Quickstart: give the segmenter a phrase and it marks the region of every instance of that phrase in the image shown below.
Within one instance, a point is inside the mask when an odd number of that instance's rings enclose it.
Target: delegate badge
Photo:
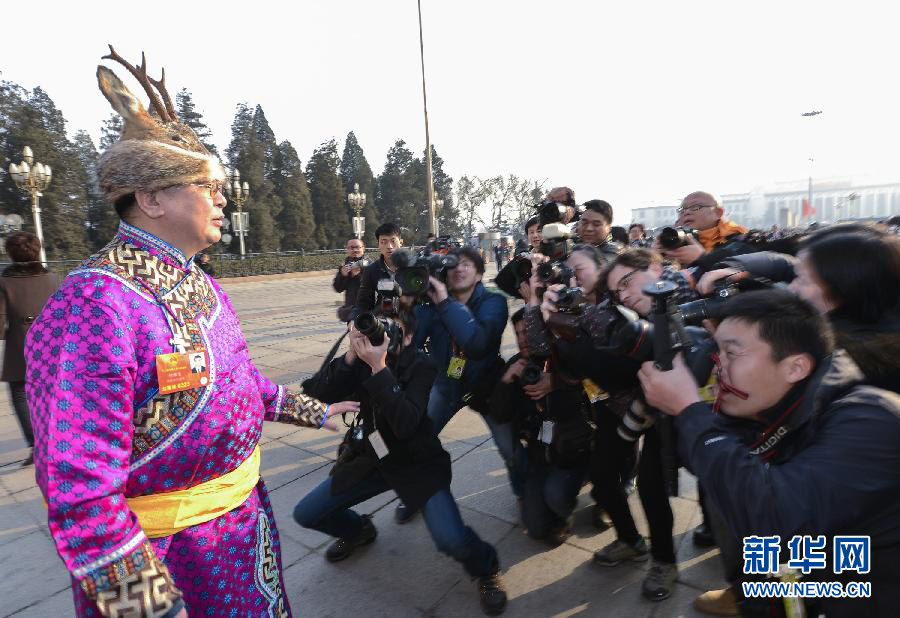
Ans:
[[[706,385],[699,388],[698,393],[701,399],[705,402],[710,404],[715,402],[718,392],[718,385],[715,371],[710,376],[710,377]]]
[[[156,355],[156,366],[160,394],[165,395],[180,391],[204,387],[209,384],[209,364],[206,349],[196,349],[185,352]]]
[[[466,362],[465,358],[457,356],[453,356],[450,361],[447,372],[447,376],[452,379],[461,379],[462,377]]]
[[[609,394],[598,386],[598,385],[589,379],[583,379],[582,382],[584,392],[592,404],[609,398]]]

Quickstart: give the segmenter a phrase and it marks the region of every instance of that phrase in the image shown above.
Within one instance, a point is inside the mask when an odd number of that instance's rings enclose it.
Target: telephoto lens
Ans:
[[[658,235],[660,245],[663,249],[670,250],[674,250],[689,244],[689,238],[692,234],[691,230],[679,227],[664,227]]]
[[[373,346],[379,346],[384,343],[385,333],[385,329],[383,321],[379,319],[372,313],[360,313],[354,320],[354,325],[355,329],[367,337]]]
[[[525,366],[519,379],[521,385],[525,386],[537,384],[541,380],[543,372],[542,368],[538,365],[532,362],[528,362]]]

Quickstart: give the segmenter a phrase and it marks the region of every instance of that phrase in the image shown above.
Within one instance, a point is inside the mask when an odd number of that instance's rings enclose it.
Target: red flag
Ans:
[[[815,208],[810,209],[810,204],[808,199],[804,198],[802,201],[802,217],[808,217],[815,213]]]

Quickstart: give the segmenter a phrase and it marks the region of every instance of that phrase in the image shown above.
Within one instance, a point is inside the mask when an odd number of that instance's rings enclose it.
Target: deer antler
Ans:
[[[109,59],[118,62],[127,68],[143,87],[146,93],[149,95],[151,103],[156,110],[160,118],[164,122],[168,122],[174,120],[168,114],[159,97],[155,91],[147,74],[145,54],[142,51],[142,63],[140,67],[136,65],[132,65],[123,58],[116,52],[111,44],[109,44],[110,54],[102,57],[104,59]]]
[[[165,86],[165,69],[161,68],[161,76],[160,80],[155,80],[151,78],[147,78],[160,93],[162,97],[169,116],[170,116],[172,120],[177,122],[179,120],[174,106]]]

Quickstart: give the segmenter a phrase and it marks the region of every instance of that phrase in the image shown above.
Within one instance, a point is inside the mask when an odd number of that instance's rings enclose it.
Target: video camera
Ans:
[[[435,254],[446,255],[455,247],[459,244],[450,236],[438,236],[428,244],[425,249],[426,254]]]
[[[430,286],[429,277],[433,276],[446,284],[447,271],[457,267],[459,261],[456,255],[435,253],[427,254],[423,251],[415,254],[408,248],[401,248],[394,251],[391,255],[391,261],[397,269],[395,279],[402,294],[413,296],[420,300],[424,297]]]

